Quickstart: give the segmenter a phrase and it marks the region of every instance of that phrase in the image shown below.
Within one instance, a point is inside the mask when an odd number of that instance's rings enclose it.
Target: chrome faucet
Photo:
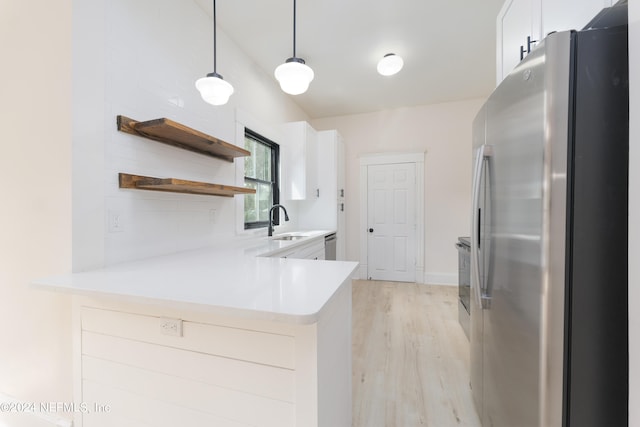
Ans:
[[[286,209],[283,205],[279,204],[275,204],[270,208],[269,213],[268,232],[268,236],[271,237],[273,233],[273,220],[272,222],[273,213],[274,209],[278,208],[282,208],[284,212],[285,216],[285,221],[289,221],[289,218]]]

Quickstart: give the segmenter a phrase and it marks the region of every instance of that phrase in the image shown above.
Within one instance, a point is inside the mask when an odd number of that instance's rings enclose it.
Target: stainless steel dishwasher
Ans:
[[[326,236],[325,237],[325,260],[336,260],[336,249],[337,237],[335,232]]]

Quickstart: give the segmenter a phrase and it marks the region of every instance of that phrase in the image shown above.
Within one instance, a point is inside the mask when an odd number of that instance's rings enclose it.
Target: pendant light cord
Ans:
[[[217,69],[216,46],[216,32],[217,34],[216,27],[216,0],[213,0],[213,40],[214,52],[213,50],[214,73],[217,73]]]
[[[293,56],[295,59],[296,55],[296,0],[293,0]]]

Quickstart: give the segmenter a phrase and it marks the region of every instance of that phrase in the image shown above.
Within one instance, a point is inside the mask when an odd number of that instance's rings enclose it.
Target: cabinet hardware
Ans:
[[[533,40],[532,41],[531,36],[527,36],[526,53],[525,48],[522,44],[520,47],[520,60],[523,60],[525,56],[525,52],[527,55],[531,52],[532,44],[534,44],[538,42],[537,40]]]

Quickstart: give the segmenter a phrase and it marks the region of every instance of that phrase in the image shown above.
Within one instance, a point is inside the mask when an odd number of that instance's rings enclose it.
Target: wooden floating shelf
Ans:
[[[124,188],[181,193],[204,195],[230,197],[241,194],[255,194],[257,190],[247,188],[184,180],[172,178],[159,178],[119,173],[119,187]]]
[[[117,119],[117,129],[123,132],[143,137],[183,149],[233,162],[236,157],[251,156],[250,152],[244,149],[166,118],[162,118],[141,122],[129,118],[118,114]]]

